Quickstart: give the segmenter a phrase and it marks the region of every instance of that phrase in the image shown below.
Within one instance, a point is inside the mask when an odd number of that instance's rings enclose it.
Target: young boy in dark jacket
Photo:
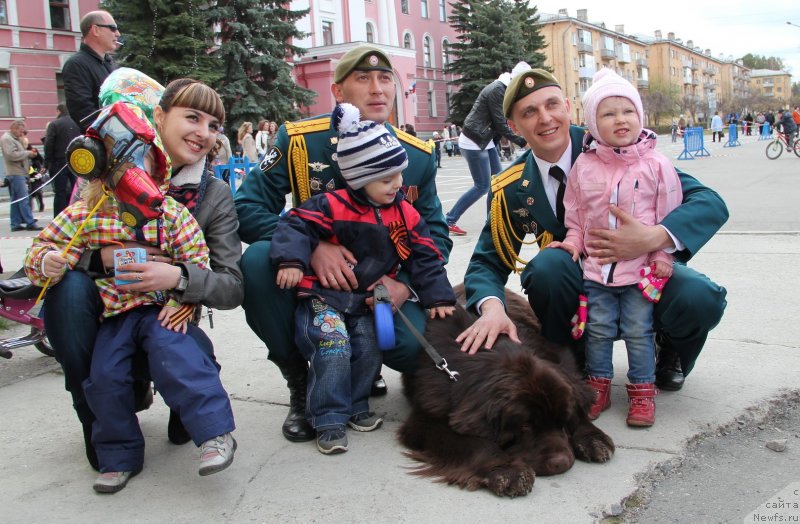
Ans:
[[[337,160],[348,188],[314,196],[281,218],[272,240],[271,259],[278,266],[277,283],[283,290],[297,286],[296,345],[309,362],[307,417],[317,432],[317,445],[320,452],[327,454],[347,452],[346,425],[357,431],[372,431],[382,425],[382,419],[369,409],[368,400],[371,384],[381,365],[381,356],[377,348],[373,319],[366,301],[381,277],[394,274],[401,263],[412,274],[411,285],[423,306],[431,309],[431,318],[452,314],[455,297],[444,268],[444,261],[430,236],[426,223],[400,192],[403,171],[408,165],[406,152],[397,140],[379,123],[360,120],[358,109],[349,104],[340,104],[333,113],[334,125],[340,132],[337,148]],[[351,292],[323,287],[310,268],[310,255],[321,239],[345,246],[357,260],[354,270],[359,286]]]

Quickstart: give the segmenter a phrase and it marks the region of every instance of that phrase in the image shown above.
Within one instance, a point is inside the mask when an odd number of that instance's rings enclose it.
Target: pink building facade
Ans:
[[[338,59],[351,48],[364,43],[370,43],[381,48],[391,57],[397,80],[395,111],[390,120],[397,125],[412,124],[420,134],[426,136],[434,131],[442,129],[449,116],[449,99],[455,89],[447,84],[454,76],[444,73],[444,66],[450,61],[449,44],[456,41],[455,34],[449,23],[451,8],[447,0],[296,0],[291,2],[292,10],[311,9],[308,15],[297,23],[298,28],[309,36],[293,43],[309,51],[295,63],[294,77],[299,84],[318,93],[315,104],[308,109],[312,115],[330,112],[335,103],[330,88]]]
[[[25,119],[32,145],[41,145],[47,123],[55,118],[57,104],[64,101],[63,85],[60,74],[63,64],[80,46],[79,20],[84,14],[97,8],[98,0],[0,0],[0,133],[8,130],[11,122],[21,118]]]
[[[449,116],[449,99],[455,89],[446,83],[454,77],[444,73],[444,67],[450,59],[449,44],[457,39],[448,21],[451,10],[447,0],[296,0],[291,2],[291,9],[310,9],[309,15],[298,21],[298,28],[310,36],[294,43],[309,51],[295,62],[294,77],[299,84],[317,92],[316,102],[308,110],[311,115],[329,112],[335,103],[330,89],[338,59],[352,47],[368,42],[382,48],[392,60],[397,80],[397,96],[392,122],[397,125],[411,124],[424,136],[441,129]],[[61,73],[64,62],[80,47],[79,21],[84,14],[98,8],[99,0],[0,0],[0,133],[5,132],[13,120],[25,118],[32,144],[40,145],[47,123],[55,117],[57,103],[65,101]]]

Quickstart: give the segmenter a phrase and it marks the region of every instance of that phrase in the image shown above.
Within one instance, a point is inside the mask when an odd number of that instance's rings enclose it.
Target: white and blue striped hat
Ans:
[[[357,107],[343,102],[337,106],[333,113],[333,124],[339,133],[337,148],[337,160],[342,176],[350,187],[355,190],[362,188],[368,183],[388,177],[404,170],[408,165],[408,158],[405,150],[396,137],[391,134],[383,124],[372,121],[360,121],[360,113]]]

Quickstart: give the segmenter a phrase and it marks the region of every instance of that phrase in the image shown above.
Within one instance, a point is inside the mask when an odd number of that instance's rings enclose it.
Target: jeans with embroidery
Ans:
[[[653,303],[646,300],[636,285],[624,286],[607,286],[585,279],[584,286],[588,302],[588,319],[586,331],[586,371],[590,376],[613,379],[612,347],[615,340],[619,337],[625,341],[628,357],[628,379],[631,384],[651,383],[655,382],[655,343],[653,325]]]
[[[315,429],[325,426],[344,425],[352,416],[369,411],[368,399],[372,383],[381,365],[382,358],[377,346],[372,315],[345,315],[315,297],[299,301],[296,313],[295,341],[303,357],[310,362],[309,371],[306,409],[308,420]]]

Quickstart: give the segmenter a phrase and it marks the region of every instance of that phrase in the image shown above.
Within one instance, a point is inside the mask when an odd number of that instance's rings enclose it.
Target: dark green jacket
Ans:
[[[563,241],[567,230],[556,218],[546,196],[538,167],[531,152],[527,151],[512,165],[495,177],[492,184],[493,202],[497,199],[499,192],[503,193],[504,205],[501,213],[490,214],[481,234],[467,269],[465,280],[468,307],[472,308],[484,298],[492,296],[501,298],[505,297],[503,289],[512,270],[500,259],[493,238],[492,221],[495,216],[503,216],[503,222],[511,221],[506,227],[513,247],[513,254],[507,254],[506,259],[520,252],[521,244],[520,239],[525,239],[526,235],[538,237],[540,248],[551,240]],[[678,170],[683,194],[683,202],[660,223],[685,245],[685,249],[674,254],[677,261],[686,263],[722,226],[728,220],[728,210],[720,196],[714,191],[704,186],[694,178]],[[571,125],[572,163],[581,152],[584,129]]]
[[[253,169],[239,188],[234,199],[239,219],[239,235],[248,245],[261,240],[271,240],[277,224],[279,215],[285,206],[287,194],[292,193],[294,205],[298,205],[310,196],[345,187],[335,156],[338,135],[331,126],[329,114],[280,126],[275,145],[267,153],[261,166]],[[409,157],[409,164],[403,174],[403,182],[406,198],[426,221],[438,249],[447,261],[452,245],[435,184],[436,166],[432,148],[423,141],[386,124],[387,129],[402,143]]]

